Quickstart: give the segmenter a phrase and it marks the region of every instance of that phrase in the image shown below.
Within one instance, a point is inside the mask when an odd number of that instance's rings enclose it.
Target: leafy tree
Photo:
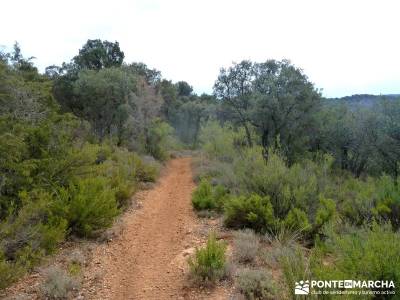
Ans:
[[[313,129],[316,124],[316,113],[319,109],[320,105],[320,94],[302,71],[294,66],[288,61],[277,61],[271,60],[264,63],[255,65],[256,78],[254,82],[255,98],[254,104],[251,109],[250,117],[253,124],[257,129],[261,136],[262,145],[266,151],[270,146],[280,147],[292,163],[297,154],[309,150],[308,145]]]
[[[190,86],[187,82],[183,81],[180,81],[176,83],[177,91],[178,89],[178,96],[190,96],[192,94],[193,90],[192,86]]]
[[[306,151],[312,129],[316,123],[315,113],[318,109],[320,101],[320,95],[302,71],[286,60],[280,61],[270,60],[264,63],[253,63],[249,61],[243,61],[226,69],[221,69],[220,74],[214,86],[214,95],[231,109],[230,117],[245,128],[248,144],[252,147],[251,127],[255,128],[259,133],[265,154],[270,146],[281,147],[290,160],[294,160],[295,154]]]
[[[84,69],[99,70],[103,68],[117,67],[121,66],[124,58],[124,52],[121,51],[118,42],[101,41],[99,38],[94,40],[88,40],[84,46],[79,50],[79,54],[73,58],[73,62],[77,65],[79,69]]]
[[[128,117],[129,110],[133,110],[132,96],[136,89],[137,79],[134,75],[124,71],[119,68],[109,68],[98,71],[90,70],[86,70],[79,73],[78,78],[72,85],[73,91],[73,96],[61,104],[78,116],[89,121],[97,135],[102,139],[107,136],[110,137],[114,134],[120,135],[123,128],[124,124]]]
[[[400,159],[400,101],[389,101],[385,100],[379,104],[377,108],[380,117],[374,131],[378,131],[375,136],[374,143],[378,153],[378,164],[384,168],[382,169],[397,178],[399,177],[400,167],[399,163]],[[371,132],[371,127],[370,129],[366,132]]]
[[[138,75],[144,78],[148,85],[155,86],[161,81],[161,72],[155,69],[149,69],[146,64],[142,63],[131,63],[126,66],[126,68],[127,68]]]
[[[245,128],[246,132],[248,145],[252,147],[253,143],[251,136],[250,123],[248,112],[250,107],[252,94],[253,90],[252,87],[254,79],[254,64],[250,61],[243,61],[238,64],[235,64],[227,69],[221,68],[220,73],[214,87],[214,95],[228,105],[228,107],[232,109],[232,118]]]

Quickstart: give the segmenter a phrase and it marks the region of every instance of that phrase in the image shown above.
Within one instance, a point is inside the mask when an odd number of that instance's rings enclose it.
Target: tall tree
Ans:
[[[244,126],[246,133],[248,145],[252,146],[253,142],[251,136],[249,117],[248,112],[250,105],[253,89],[252,89],[254,78],[254,66],[252,62],[244,60],[238,64],[235,64],[227,69],[225,68],[221,68],[218,78],[214,85],[214,95],[228,105],[228,107],[232,109],[233,113],[232,115],[235,121]]]
[[[260,133],[263,147],[266,151],[270,146],[278,146],[276,141],[279,141],[279,145],[287,156],[289,161],[293,161],[297,153],[303,153],[309,149],[310,136],[316,123],[316,114],[320,106],[321,96],[319,92],[308,79],[301,69],[297,68],[286,60],[280,61],[270,60],[266,62],[254,65],[254,73],[255,79],[253,83],[254,97],[255,101],[251,108],[250,119],[252,123]]]
[[[185,81],[180,81],[176,83],[176,85],[178,92],[178,96],[190,96],[192,94],[193,90],[192,86],[191,86]]]
[[[84,46],[79,50],[79,54],[74,57],[73,62],[77,65],[79,69],[88,69],[99,70],[103,68],[116,67],[121,66],[124,58],[124,54],[121,50],[118,42],[101,41],[99,38],[94,40],[88,40]]]

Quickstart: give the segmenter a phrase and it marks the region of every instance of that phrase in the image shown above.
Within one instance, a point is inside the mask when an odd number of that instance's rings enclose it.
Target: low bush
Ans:
[[[212,187],[210,183],[207,180],[203,179],[200,183],[199,185],[193,193],[192,198],[192,203],[195,209],[198,210],[213,209],[217,206],[213,200],[212,195]]]
[[[259,250],[260,246],[260,240],[258,236],[250,229],[242,230],[234,233],[234,255],[237,260],[242,263],[249,263],[254,262]]]
[[[50,267],[47,271],[45,280],[41,288],[42,292],[47,298],[52,299],[66,299],[70,297],[73,290],[78,288],[79,285],[77,281],[68,275],[68,273],[58,267]]]
[[[261,196],[253,194],[247,197],[246,196],[232,197],[226,203],[224,208],[225,212],[225,226],[238,229],[249,228],[253,229],[257,232],[263,232],[274,229],[275,223],[273,212],[273,208],[270,202],[270,198],[267,196]]]
[[[3,252],[0,251],[0,290],[5,288],[6,287],[20,276],[25,270],[20,266],[7,260]]]
[[[148,133],[146,139],[146,148],[147,152],[157,159],[163,161],[168,158],[168,154],[169,146],[172,146],[171,143],[173,128],[167,123],[159,119],[155,119],[151,124],[150,128],[148,129]]]
[[[66,233],[67,221],[60,216],[57,216],[54,200],[52,195],[43,191],[37,190],[30,193],[22,192],[20,194],[21,201],[26,204],[20,209],[16,215],[11,214],[0,226],[0,244],[3,248],[7,257],[13,259],[18,250],[26,246],[30,246],[35,251],[41,249],[47,254],[51,253],[55,250],[58,243],[64,239]]]
[[[317,210],[314,223],[317,230],[322,227],[333,219],[336,213],[336,204],[334,200],[321,197],[320,200],[320,204]]]
[[[289,212],[285,218],[283,223],[285,227],[289,228],[291,230],[308,231],[312,228],[308,220],[308,217],[306,213],[300,209],[296,208],[292,208]]]
[[[375,215],[387,222],[391,222],[392,226],[396,230],[400,228],[400,177],[397,178],[397,181],[388,176],[382,176],[378,182],[378,200],[374,209]]]
[[[264,240],[269,243],[269,247],[264,249],[260,255],[263,259],[266,264],[272,268],[276,269],[280,267],[280,263],[281,257],[292,255],[294,249],[299,248],[298,241],[300,240],[301,236],[299,231],[293,231],[288,229],[282,226],[280,229],[273,233],[268,233],[264,236]]]
[[[227,198],[227,190],[223,187],[219,185],[213,188],[207,179],[203,179],[199,185],[193,193],[192,198],[192,204],[196,210],[214,210],[221,211],[225,202]]]
[[[112,223],[114,218],[118,213],[117,203],[115,199],[115,194],[113,190],[108,187],[106,179],[100,177],[96,178],[90,178],[82,180],[76,185],[72,185],[68,190],[63,190],[62,193],[63,202],[67,210],[67,218],[71,232],[80,236],[89,236],[94,235],[95,231],[109,227]]]
[[[238,271],[237,280],[237,285],[239,290],[246,298],[250,300],[263,299],[276,299],[277,295],[277,290],[271,275],[264,270],[254,270],[245,268]]]
[[[197,249],[193,257],[189,258],[188,262],[191,274],[196,283],[202,284],[207,283],[212,283],[221,278],[225,275],[225,271],[226,259],[225,255],[226,245],[222,242],[218,242],[216,239],[215,234],[211,234],[208,239],[206,246],[203,248]]]
[[[136,170],[136,175],[137,181],[142,182],[155,182],[159,174],[160,168],[160,164],[156,161],[154,159],[150,159],[140,158],[142,159],[137,160],[135,168]]]

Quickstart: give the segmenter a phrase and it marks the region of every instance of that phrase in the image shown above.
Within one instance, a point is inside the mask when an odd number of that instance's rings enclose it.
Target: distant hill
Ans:
[[[335,103],[344,102],[350,105],[351,106],[364,106],[368,107],[371,106],[378,101],[383,99],[392,100],[400,100],[400,94],[375,95],[367,94],[356,94],[354,95],[337,98],[325,98],[326,101],[331,103]]]

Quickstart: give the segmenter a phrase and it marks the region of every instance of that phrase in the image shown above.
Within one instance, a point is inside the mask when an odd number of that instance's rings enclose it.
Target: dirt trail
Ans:
[[[221,287],[209,292],[194,291],[187,287],[187,258],[193,251],[193,247],[202,243],[205,239],[200,234],[201,226],[191,207],[191,194],[195,186],[192,180],[191,161],[190,157],[171,160],[159,182],[153,189],[139,192],[135,197],[143,204],[139,210],[127,212],[123,218],[123,230],[119,237],[105,245],[100,246],[95,249],[93,255],[93,260],[87,271],[87,278],[92,278],[83,286],[86,291],[83,295],[85,299],[227,299],[226,293]],[[98,280],[97,285],[93,286],[92,280]]]

